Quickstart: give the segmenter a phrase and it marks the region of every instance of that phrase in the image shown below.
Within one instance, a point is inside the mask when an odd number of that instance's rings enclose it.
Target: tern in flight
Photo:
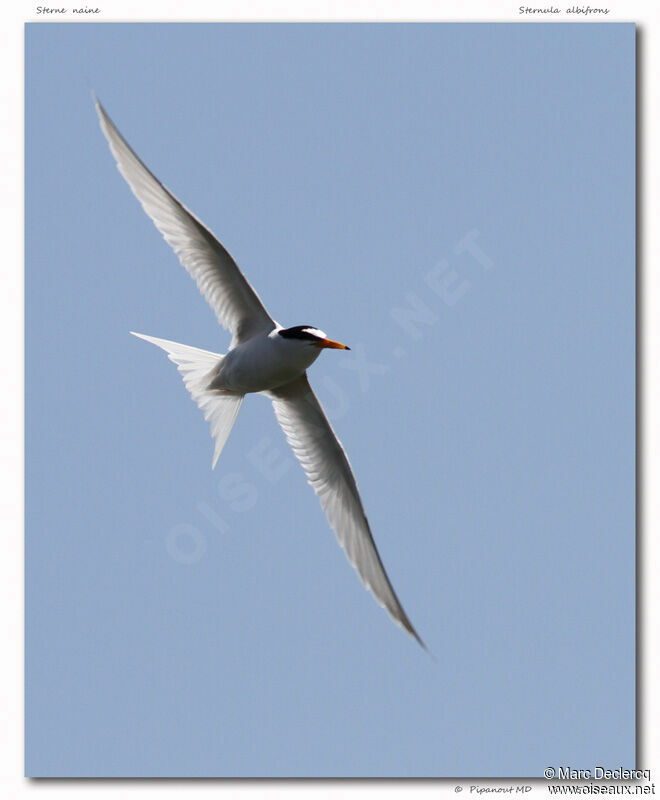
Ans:
[[[120,172],[150,218],[194,280],[215,313],[220,324],[232,334],[231,346],[225,355],[141,334],[133,334],[163,349],[177,366],[186,387],[210,424],[214,441],[213,468],[222,452],[246,393],[265,393],[273,403],[275,415],[315,491],[341,546],[365,585],[396,622],[425,647],[411,623],[388,578],[376,546],[347,457],[308,381],[306,371],[326,348],[348,350],[347,346],[328,338],[324,332],[308,324],[285,328],[273,319],[227,250],[195,216],[189,212],[137,157],[95,97],[100,124]]]

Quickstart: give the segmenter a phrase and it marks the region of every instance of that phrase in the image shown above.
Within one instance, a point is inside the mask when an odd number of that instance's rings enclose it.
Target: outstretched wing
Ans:
[[[401,605],[388,578],[374,541],[363,507],[353,472],[344,451],[305,375],[270,392],[276,416],[292,449],[304,468],[310,484],[314,489],[340,544],[365,585],[396,622],[403,627],[424,647],[424,643],[416,632]]]
[[[258,333],[272,330],[275,324],[259,298],[226,249],[200,221],[178,201],[170,191],[147,169],[120,134],[100,103],[95,100],[102,130],[107,139],[119,170],[151,219],[178,257],[181,263],[195,280],[201,292],[213,309],[220,324],[231,332],[235,343],[246,340]]]

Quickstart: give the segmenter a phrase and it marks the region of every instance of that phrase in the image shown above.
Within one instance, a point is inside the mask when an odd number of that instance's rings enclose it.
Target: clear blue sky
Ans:
[[[634,28],[633,24],[325,25],[44,24],[27,27],[26,131],[27,191],[27,774],[39,776],[538,776],[547,765],[634,766]],[[118,174],[95,118],[91,87],[147,165],[223,240],[280,323],[316,325],[354,350],[324,353],[309,375],[350,456],[383,560],[405,608],[437,660],[391,623],[350,569],[264,398],[248,397],[215,472],[208,428],[164,354],[129,335],[131,329],[224,353],[230,339]]]

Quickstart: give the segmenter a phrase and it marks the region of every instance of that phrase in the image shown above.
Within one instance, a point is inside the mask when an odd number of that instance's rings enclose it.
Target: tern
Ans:
[[[133,334],[161,348],[177,366],[186,387],[208,421],[215,441],[212,468],[216,465],[246,394],[260,393],[270,397],[277,420],[316,493],[330,525],[347,556],[363,582],[396,623],[401,626],[426,649],[400,603],[385,570],[370,529],[351,466],[344,451],[308,381],[306,370],[314,363],[324,349],[350,350],[346,345],[328,338],[322,330],[308,324],[284,328],[269,315],[261,300],[224,246],[147,168],[123,138],[96,97],[94,101],[102,129],[119,170],[146,212],[212,307],[220,324],[233,335],[228,353],[220,354],[139,333]]]

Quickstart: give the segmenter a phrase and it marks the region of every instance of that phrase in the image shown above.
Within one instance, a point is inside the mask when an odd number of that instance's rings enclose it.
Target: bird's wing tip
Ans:
[[[435,660],[436,660],[435,656],[430,650],[424,641],[419,635],[408,619],[407,616],[405,620],[397,620],[398,622],[411,637],[415,639],[422,648],[424,650]]]
[[[435,660],[435,657],[426,644],[418,634],[413,630],[411,633],[414,638],[422,648],[424,650]]]
[[[90,89],[90,91],[95,108],[100,117],[105,115],[105,110],[102,105],[94,89]]]
[[[156,344],[157,346],[161,346],[160,342],[165,340],[158,340],[154,337],[132,331],[129,331],[130,334],[138,338],[153,344]]]
[[[437,662],[437,659],[435,655],[429,648],[426,644],[420,637],[416,635],[416,639],[425,652],[429,655],[434,662]]]

